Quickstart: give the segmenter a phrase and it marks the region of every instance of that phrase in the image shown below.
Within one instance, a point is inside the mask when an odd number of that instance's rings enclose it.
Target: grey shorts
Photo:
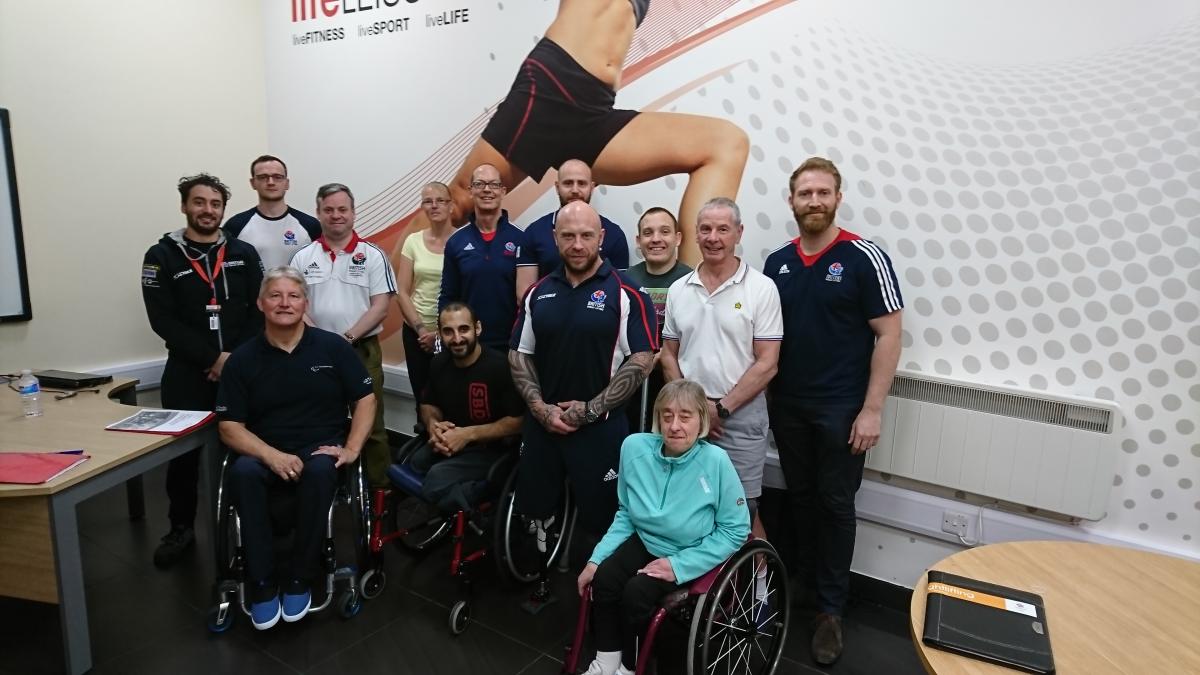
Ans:
[[[713,442],[727,452],[738,474],[747,498],[758,498],[761,494],[765,461],[769,444],[768,430],[769,424],[765,395],[760,393],[757,397],[731,414],[724,422],[722,436]]]

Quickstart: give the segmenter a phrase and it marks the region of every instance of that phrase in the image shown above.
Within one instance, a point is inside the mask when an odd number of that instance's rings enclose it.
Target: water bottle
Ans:
[[[40,388],[38,380],[28,368],[21,372],[21,376],[18,381],[18,385],[24,413],[25,417],[34,417],[41,416],[43,412],[40,399]]]

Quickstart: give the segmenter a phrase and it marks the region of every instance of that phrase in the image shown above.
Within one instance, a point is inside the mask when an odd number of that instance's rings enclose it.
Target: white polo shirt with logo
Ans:
[[[700,383],[708,397],[721,398],[729,393],[755,360],[754,340],[782,341],[783,323],[779,294],[776,286],[769,278],[740,259],[737,271],[710,295],[699,277],[703,262],[696,270],[674,282],[668,290],[662,338],[679,342],[678,357],[679,366],[684,377]]]
[[[394,273],[388,256],[375,245],[361,239],[354,233],[344,252],[331,250],[322,237],[297,252],[291,261],[291,265],[303,274],[309,286],[309,302],[308,313],[318,328],[341,334],[350,329],[370,307],[371,297],[382,293],[393,294],[397,291]],[[359,338],[375,335],[382,331],[382,323],[378,326]]]

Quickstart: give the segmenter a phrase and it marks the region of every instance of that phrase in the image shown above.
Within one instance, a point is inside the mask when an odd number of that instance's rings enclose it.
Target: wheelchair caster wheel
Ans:
[[[470,606],[466,600],[460,600],[453,605],[449,614],[448,625],[450,632],[454,635],[460,635],[465,631],[470,620]]]
[[[357,592],[353,590],[344,592],[339,601],[339,609],[342,617],[348,619],[357,615],[362,610],[362,602]]]
[[[206,625],[209,631],[213,633],[224,633],[232,626],[234,621],[236,608],[231,604],[217,605],[208,611],[206,618]]]
[[[386,586],[386,573],[380,569],[373,569],[367,571],[362,577],[360,581],[360,589],[362,597],[368,600],[372,600],[379,596]]]

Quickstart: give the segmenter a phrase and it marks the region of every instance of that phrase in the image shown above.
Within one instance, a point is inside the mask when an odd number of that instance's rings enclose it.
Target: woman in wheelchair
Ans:
[[[750,532],[750,520],[740,479],[724,450],[702,439],[709,433],[708,407],[702,387],[686,379],[665,384],[653,406],[655,432],[630,435],[622,445],[617,489],[619,506],[615,519],[577,580],[581,597],[591,585],[593,627],[597,654],[586,675],[632,674],[635,668],[637,639],[664,596],[719,565],[742,546]]]

